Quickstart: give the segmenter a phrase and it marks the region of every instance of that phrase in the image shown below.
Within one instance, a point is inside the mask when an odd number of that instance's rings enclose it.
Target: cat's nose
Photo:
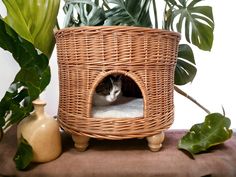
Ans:
[[[111,97],[111,100],[114,101],[116,100],[116,97]]]

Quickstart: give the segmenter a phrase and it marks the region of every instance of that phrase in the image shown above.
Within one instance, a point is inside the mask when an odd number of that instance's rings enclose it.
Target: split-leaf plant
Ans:
[[[162,19],[162,23],[158,23],[158,9],[159,5],[156,0],[93,0],[65,0],[64,10],[66,17],[65,15],[64,27],[78,26],[94,26],[107,25],[111,26],[118,25],[131,26],[150,27],[173,31],[181,33],[186,42],[179,45],[179,48],[174,81],[176,91],[192,101],[202,108],[208,115],[204,123],[193,126],[191,130],[192,133],[200,134],[203,136],[192,136],[188,134],[180,142],[178,147],[181,149],[185,149],[191,153],[196,153],[207,150],[208,147],[221,143],[230,138],[232,134],[232,130],[229,130],[230,120],[223,115],[218,113],[211,114],[209,110],[204,107],[194,99],[179,88],[178,85],[184,85],[193,81],[197,71],[194,54],[191,45],[193,45],[204,51],[210,51],[212,47],[214,36],[214,22],[212,10],[212,7],[206,5],[202,5],[203,0],[163,0],[164,6],[164,10]],[[155,21],[152,24],[151,15]],[[196,139],[198,139],[198,143],[195,147]],[[220,139],[214,138],[216,136],[220,136]],[[154,12],[150,15],[150,10]],[[206,126],[212,128],[205,129]],[[208,138],[201,138],[205,136]],[[197,125],[198,129],[195,128]]]
[[[49,61],[55,42],[53,31],[56,23],[56,19],[58,12],[60,0],[32,0],[27,2],[20,0],[2,0],[7,10],[7,16],[3,19],[0,15],[0,47],[5,50],[10,52],[17,63],[19,64],[20,68],[9,88],[1,100],[0,105],[0,139],[4,132],[6,132],[13,124],[17,123],[30,114],[33,109],[32,102],[33,100],[37,99],[49,83],[51,75],[50,72]],[[14,159],[16,163],[16,167],[20,169],[27,167],[32,159],[32,148],[28,145],[26,140],[22,137],[16,154]]]
[[[213,43],[214,21],[211,7],[203,4],[203,0],[164,0],[160,1],[152,0],[65,0],[64,11],[66,14],[63,27],[82,26],[120,25],[150,27],[174,31],[181,33],[183,41],[188,41],[179,45],[179,50],[175,74],[175,90],[179,93],[190,99],[205,110],[209,116],[207,120],[211,119],[214,124],[220,117],[229,121],[222,121],[218,126],[208,125],[214,128],[209,131],[222,128],[229,134],[219,141],[222,142],[231,137],[229,127],[230,121],[224,115],[218,116],[219,114],[210,114],[210,112],[177,86],[184,85],[193,81],[197,71],[195,60],[194,53],[191,47],[193,45],[204,51],[210,51]],[[56,22],[56,18],[59,4],[59,0],[44,0],[40,1],[34,0],[25,2],[21,0],[9,1],[11,0],[3,0],[8,12],[6,17],[0,19],[0,46],[4,49],[9,51],[13,54],[13,58],[17,61],[21,68],[8,90],[0,102],[0,126],[5,131],[11,125],[20,121],[32,111],[32,100],[38,97],[49,83],[50,79],[50,70],[48,64],[48,60],[51,54],[54,44],[54,39],[52,30]],[[194,146],[190,145],[195,143],[195,139],[186,135],[187,137],[180,141],[180,148],[185,149],[193,153]],[[161,22],[158,20],[159,8],[164,3],[164,9]],[[209,135],[213,135],[218,131],[212,131],[215,133],[207,133],[208,130],[201,131]],[[218,144],[213,137],[213,141],[208,142],[212,145]],[[198,130],[204,129],[204,126],[198,126]],[[205,148],[198,148],[205,151]],[[187,146],[189,148],[182,148]]]
[[[55,42],[53,31],[55,25],[59,7],[59,0],[44,0],[40,1],[34,0],[27,2],[19,0],[12,1],[10,0],[2,0],[7,10],[7,16],[3,19],[0,15],[0,47],[10,52],[15,60],[20,65],[20,69],[0,103],[0,127],[6,130],[11,125],[20,121],[32,111],[32,101],[37,98],[50,82],[50,69],[48,65],[49,61]]]
[[[229,129],[230,125],[230,119],[221,114],[217,113],[214,113],[207,115],[204,122],[199,124],[195,124],[185,136],[180,140],[178,145],[179,149],[183,149],[186,150],[191,153],[191,155],[204,151],[205,151],[211,147],[222,143],[227,139],[229,139],[232,135],[232,130]]]

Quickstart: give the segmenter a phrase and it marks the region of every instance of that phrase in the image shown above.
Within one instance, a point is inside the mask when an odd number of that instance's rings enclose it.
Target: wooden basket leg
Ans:
[[[72,135],[72,140],[73,138],[75,148],[79,151],[82,152],[86,150],[88,146],[88,143],[90,138],[86,136],[76,135]]]
[[[164,136],[165,138],[164,132],[161,132],[161,133],[148,137],[147,136],[148,145],[151,151],[155,152],[160,150],[162,146],[162,142],[164,141]]]

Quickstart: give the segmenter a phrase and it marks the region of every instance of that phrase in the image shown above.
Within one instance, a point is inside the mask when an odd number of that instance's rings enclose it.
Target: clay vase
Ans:
[[[59,126],[57,122],[54,118],[48,116],[44,111],[44,107],[47,103],[39,99],[38,99],[32,102],[34,106],[34,112],[19,123],[17,129],[17,137],[19,142],[21,136],[23,136],[28,142],[32,147],[33,151],[33,162],[47,162],[56,159],[61,153],[61,134],[60,136]]]

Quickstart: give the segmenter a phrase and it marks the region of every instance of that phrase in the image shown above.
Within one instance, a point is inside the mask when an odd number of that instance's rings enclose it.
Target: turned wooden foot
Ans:
[[[72,135],[72,140],[73,138],[75,148],[79,151],[81,152],[85,151],[88,146],[88,143],[90,138],[86,136],[76,135]]]
[[[150,149],[150,150],[154,152],[159,151],[162,146],[162,142],[164,141],[164,132],[161,132],[161,133],[148,137],[147,136],[148,145]]]

